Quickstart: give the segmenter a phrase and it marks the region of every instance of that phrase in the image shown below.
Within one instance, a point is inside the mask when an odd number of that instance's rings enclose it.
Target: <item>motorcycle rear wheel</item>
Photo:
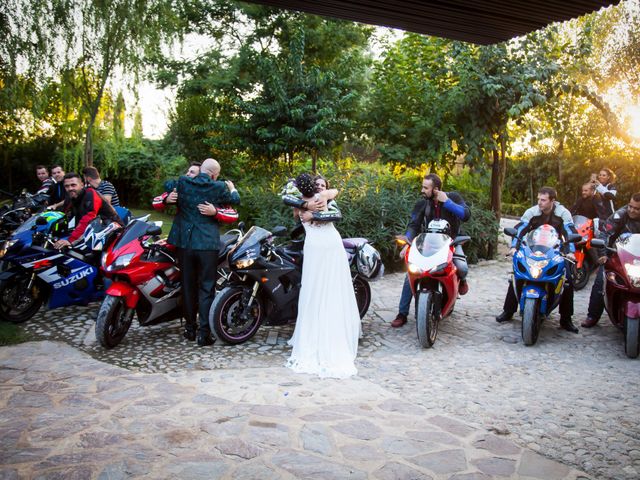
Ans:
[[[538,304],[539,300],[534,298],[526,298],[524,308],[522,322],[522,337],[523,341],[526,346],[532,346],[537,342],[541,321],[538,310]]]
[[[0,282],[0,319],[13,323],[22,323],[30,319],[38,312],[44,301],[44,294],[38,281],[34,282],[30,289],[27,288],[30,281],[30,276],[25,275],[23,276],[15,277],[8,281]]]
[[[134,314],[134,309],[126,307],[124,298],[110,295],[106,295],[102,303],[97,316],[95,329],[96,339],[104,348],[111,349],[118,345],[126,335],[131,325]]]
[[[416,322],[417,334],[420,345],[424,348],[430,348],[435,343],[438,331],[438,316],[434,311],[433,293],[430,291],[422,291],[418,293],[416,304]]]
[[[248,340],[254,336],[262,322],[263,316],[263,310],[261,302],[259,298],[254,298],[251,308],[249,309],[247,318],[242,318],[242,314],[245,308],[245,305],[248,300],[248,295],[244,288],[237,286],[227,287],[217,293],[209,314],[209,320],[210,328],[217,338],[229,344],[239,344]]]
[[[573,282],[572,283],[575,291],[580,290],[584,288],[588,283],[590,276],[591,268],[587,261],[585,260],[580,268],[577,268],[575,264],[571,266]]]
[[[355,275],[352,280],[355,295],[359,312],[361,320],[366,314],[370,305],[371,299],[371,291],[369,283],[358,275]]]
[[[640,342],[640,319],[632,319],[627,317],[625,320],[625,352],[628,358],[634,359],[638,357],[640,350],[639,344]]]

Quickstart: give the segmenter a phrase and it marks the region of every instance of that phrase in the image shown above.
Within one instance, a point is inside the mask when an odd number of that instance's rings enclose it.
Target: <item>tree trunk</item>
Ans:
[[[88,126],[85,138],[84,155],[84,160],[85,166],[93,166],[93,156],[92,133],[92,126],[93,122],[90,122],[90,125]]]
[[[13,193],[13,188],[12,167],[12,163],[9,156],[9,150],[5,148],[3,151],[3,162],[4,168],[3,170],[4,174],[8,180],[8,192]]]
[[[318,153],[317,149],[313,149],[311,153],[312,161],[312,171],[314,175],[317,173],[317,167]]]
[[[558,147],[557,167],[558,169],[558,180],[557,185],[563,185],[564,183],[563,158],[564,160],[564,135],[560,139]]]

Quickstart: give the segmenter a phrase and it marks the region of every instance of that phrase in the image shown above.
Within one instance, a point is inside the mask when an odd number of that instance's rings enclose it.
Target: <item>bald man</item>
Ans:
[[[199,174],[193,177],[183,176],[178,180],[177,191],[177,203],[178,211],[168,238],[168,242],[178,247],[178,260],[182,276],[183,302],[183,311],[186,322],[183,336],[190,341],[197,340],[199,346],[213,345],[214,340],[211,334],[208,318],[208,313],[214,298],[219,245],[220,241],[218,223],[215,217],[217,210],[215,204],[240,204],[240,197],[232,181],[222,182],[215,180],[220,172],[220,165],[216,160],[209,158],[202,163]],[[199,329],[196,319],[199,314]]]

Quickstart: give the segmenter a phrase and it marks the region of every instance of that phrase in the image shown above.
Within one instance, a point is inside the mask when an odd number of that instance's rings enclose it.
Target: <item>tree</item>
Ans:
[[[178,105],[172,128],[182,132],[194,131],[215,154],[227,155],[246,150],[254,158],[270,162],[285,158],[290,168],[299,153],[309,153],[315,160],[319,154],[343,143],[354,131],[361,92],[365,89],[364,78],[366,59],[363,55],[370,29],[350,23],[253,6],[243,6],[238,12],[238,20],[226,26],[225,37],[227,43],[236,41],[237,50],[228,57],[218,51],[211,51],[201,57],[196,65],[188,67],[186,80],[181,84]]]
[[[177,14],[175,4],[169,0],[77,0],[73,1],[45,0],[34,2],[26,0],[8,0],[2,12],[2,18],[7,21],[3,28],[7,41],[2,44],[0,52],[10,66],[10,70],[16,71],[19,65],[26,64],[30,73],[41,81],[52,73],[74,72],[63,76],[76,97],[80,99],[86,120],[84,131],[84,160],[87,165],[93,164],[93,136],[95,123],[106,87],[118,68],[137,77],[143,70],[147,57],[157,55],[162,45],[176,36],[183,26]]]

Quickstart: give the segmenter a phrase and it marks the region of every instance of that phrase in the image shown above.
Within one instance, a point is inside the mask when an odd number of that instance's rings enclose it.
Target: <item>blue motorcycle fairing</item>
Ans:
[[[518,252],[513,256],[514,290],[519,296],[520,311],[523,311],[526,298],[540,298],[540,314],[546,316],[559,304],[566,274],[565,260],[559,253],[559,245],[555,248],[536,245],[530,246],[525,242],[521,242]],[[548,284],[552,284],[553,300],[549,306]]]

